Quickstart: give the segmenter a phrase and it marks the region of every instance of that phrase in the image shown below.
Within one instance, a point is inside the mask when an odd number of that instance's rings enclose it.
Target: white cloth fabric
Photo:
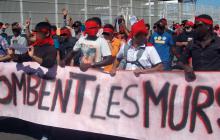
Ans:
[[[161,61],[161,60],[156,50],[153,46],[149,46],[143,45],[139,47],[144,47],[145,50],[144,51],[142,55],[139,60],[140,64],[146,68],[152,68],[152,66],[156,65],[162,62]],[[136,48],[132,46],[128,49],[127,56],[127,61],[136,61],[137,59],[137,55],[139,50]],[[124,57],[124,55],[125,51],[124,51],[126,43],[125,45],[124,43],[120,49],[119,53],[117,55],[117,59],[123,59]],[[126,70],[135,70],[140,68],[137,65],[129,63],[127,63],[126,68]]]
[[[10,44],[11,42],[10,48],[14,48],[15,50],[15,54],[22,54],[26,53],[28,49],[27,42],[26,38],[21,36],[15,37],[14,35],[11,39]]]
[[[96,41],[88,40],[87,41],[86,36],[83,36],[77,41],[73,49],[73,51],[79,51],[81,48],[81,50],[83,54],[83,58],[90,62],[90,63],[95,62],[99,62],[101,61],[103,57],[111,55],[111,53],[110,48],[107,41],[102,37],[98,37]]]

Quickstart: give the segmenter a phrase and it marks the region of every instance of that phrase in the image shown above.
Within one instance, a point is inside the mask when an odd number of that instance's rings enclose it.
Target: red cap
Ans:
[[[195,17],[195,21],[200,22],[202,22],[209,25],[213,25],[213,20],[205,18],[197,17]]]
[[[88,20],[90,21],[85,22],[85,27],[86,29],[93,28],[99,28],[99,25],[97,24],[98,23],[92,20]]]
[[[104,28],[106,27],[103,28],[103,33],[108,33],[113,34],[114,32],[115,31],[111,28],[106,28],[108,27]]]
[[[181,28],[181,25],[180,24],[176,24],[175,23],[174,28],[177,29]]]
[[[148,31],[145,26],[144,20],[143,19],[133,24],[131,28],[131,36],[133,37],[139,33],[143,33],[147,34],[148,32]]]
[[[185,25],[186,26],[188,26],[193,27],[194,25],[194,23],[190,21],[187,21]]]
[[[64,28],[60,30],[60,35],[65,34],[67,34],[65,35],[69,37],[72,36],[71,32],[68,28]]]

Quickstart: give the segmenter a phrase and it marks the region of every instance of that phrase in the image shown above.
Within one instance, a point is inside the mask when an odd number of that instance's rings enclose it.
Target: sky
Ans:
[[[197,0],[197,4],[200,5],[200,4],[205,5],[211,5],[216,6],[220,6],[220,0]]]
[[[220,24],[220,17],[218,13],[220,13],[220,0],[197,0],[197,9],[196,9],[199,14],[209,14],[214,20],[217,25],[217,23]],[[198,6],[203,5],[202,7],[205,8],[203,7],[209,6],[213,6],[212,10],[211,8],[210,10],[210,7],[209,7],[206,9],[205,9],[207,12],[208,13],[204,13],[204,9],[201,9],[201,11],[200,11],[200,7]]]

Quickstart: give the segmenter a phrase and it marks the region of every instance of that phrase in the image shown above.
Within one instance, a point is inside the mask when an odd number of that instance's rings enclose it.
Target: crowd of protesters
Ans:
[[[200,71],[211,71],[220,70],[219,38],[220,34],[219,24],[214,26],[212,18],[208,15],[200,15],[195,18],[195,21],[184,20],[181,24],[173,23],[169,27],[166,18],[159,19],[154,25],[152,31],[149,25],[142,19],[137,19],[134,15],[130,21],[131,26],[129,30],[122,15],[116,18],[114,25],[108,24],[102,25],[101,19],[97,17],[90,18],[83,23],[80,21],[74,21],[68,14],[67,10],[63,8],[63,27],[59,31],[55,25],[51,25],[48,19],[46,21],[38,23],[34,29],[30,29],[31,20],[27,18],[24,30],[18,22],[11,23],[11,28],[13,35],[10,36],[4,31],[9,30],[10,25],[6,24],[0,23],[1,32],[0,39],[0,62],[8,62],[12,61],[17,62],[34,61],[47,68],[51,68],[55,65],[66,66],[78,66],[83,72],[91,68],[95,68],[99,70],[115,76],[117,70],[132,70],[136,76],[155,71],[169,71],[178,69],[183,70],[187,73],[188,79],[195,77],[193,70]]]
[[[117,70],[129,70],[134,71],[134,75],[138,75],[155,71],[169,71],[179,69],[184,70],[190,75],[194,77],[193,70],[200,71],[215,71],[220,69],[219,49],[220,45],[219,43],[220,29],[218,24],[214,26],[212,18],[208,15],[203,14],[196,17],[194,22],[185,20],[180,24],[174,23],[169,27],[166,18],[160,19],[156,22],[151,30],[150,25],[145,23],[143,19],[137,19],[134,15],[130,21],[131,26],[130,29],[127,28],[123,16],[117,17],[114,25],[108,24],[102,25],[101,18],[95,17],[86,20],[85,23],[78,21],[73,22],[72,18],[70,18],[66,9],[63,9],[63,26],[59,31],[55,25],[51,25],[47,18],[46,21],[38,23],[34,29],[30,29],[31,20],[27,19],[24,29],[17,21],[11,24],[12,25],[0,23],[0,62],[8,62],[12,61],[17,62],[34,61],[47,68],[51,68],[55,65],[66,66],[79,66],[82,71],[86,71],[90,68],[95,68],[99,70],[115,76]],[[10,36],[5,32],[11,28],[13,35]]]
[[[80,21],[74,21],[68,14],[67,10],[63,8],[63,27],[59,29],[54,25],[51,25],[48,19],[45,21],[38,23],[34,29],[30,29],[31,19],[26,19],[26,24],[24,28],[17,22],[10,24],[0,23],[0,62],[10,62],[12,61],[20,63],[30,61],[38,62],[42,67],[51,68],[56,65],[63,67],[68,66],[76,66],[85,72],[90,68],[94,68],[101,71],[109,74],[113,76],[120,70],[128,70],[133,71],[136,76],[157,71],[163,71],[182,70],[185,72],[187,80],[191,81],[195,79],[194,71],[216,71],[220,70],[220,30],[219,25],[214,25],[212,18],[208,15],[203,14],[195,17],[195,21],[191,21],[185,20],[181,23],[172,23],[170,27],[165,18],[159,19],[154,25],[152,29],[143,19],[139,19],[133,16],[130,21],[130,30],[126,25],[123,16],[117,17],[114,25],[108,24],[103,25],[100,18],[96,17],[87,19],[84,23]],[[13,35],[9,36],[6,31],[11,29]]]

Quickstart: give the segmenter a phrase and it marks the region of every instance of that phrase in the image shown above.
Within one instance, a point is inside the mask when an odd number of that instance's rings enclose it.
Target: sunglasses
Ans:
[[[103,35],[110,36],[111,36],[111,34],[106,32],[103,32]]]
[[[190,26],[186,26],[185,29],[190,29],[191,27]]]
[[[81,26],[76,25],[74,26],[72,27],[74,28],[79,28]]]
[[[197,28],[205,25],[206,24],[200,21],[198,22],[196,22],[194,26],[194,28]]]

